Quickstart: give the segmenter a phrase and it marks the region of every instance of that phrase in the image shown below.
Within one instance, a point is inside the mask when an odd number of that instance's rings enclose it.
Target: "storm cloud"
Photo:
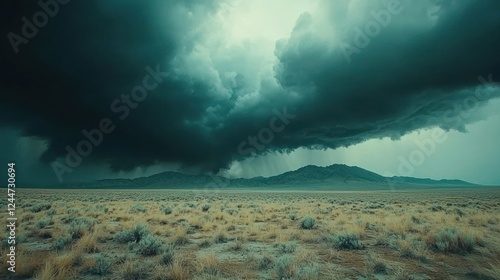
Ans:
[[[26,42],[12,46],[11,32],[23,37],[23,17],[32,22],[34,14],[43,8],[36,2],[4,1],[2,9],[2,56],[0,84],[0,126],[6,129],[19,131],[22,138],[30,137],[42,140],[40,160],[46,167],[57,162],[64,164],[69,148],[77,149],[78,143],[88,138],[81,131],[99,129],[104,118],[114,127],[90,153],[82,158],[86,165],[104,165],[114,172],[131,170],[163,163],[177,164],[182,168],[216,172],[239,160],[259,154],[274,152],[289,152],[301,147],[316,149],[346,147],[376,138],[390,137],[395,140],[418,129],[438,127],[448,130],[465,131],[465,125],[487,117],[477,110],[499,95],[500,57],[497,52],[500,45],[500,2],[492,0],[480,1],[319,1],[315,10],[298,15],[286,38],[277,38],[270,47],[256,39],[230,40],[243,34],[231,34],[230,17],[235,1],[70,1],[66,4],[41,0],[58,4],[58,12]],[[139,100],[130,97],[138,85],[144,87],[145,79],[154,84]],[[274,21],[280,21],[279,10]],[[268,22],[268,28],[273,28],[273,22]]]

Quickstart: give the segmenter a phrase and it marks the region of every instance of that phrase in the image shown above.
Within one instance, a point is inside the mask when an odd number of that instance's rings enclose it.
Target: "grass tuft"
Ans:
[[[164,265],[169,265],[172,263],[173,263],[175,255],[175,247],[171,245],[167,245],[169,246],[165,246],[162,254],[160,257],[160,263]]]

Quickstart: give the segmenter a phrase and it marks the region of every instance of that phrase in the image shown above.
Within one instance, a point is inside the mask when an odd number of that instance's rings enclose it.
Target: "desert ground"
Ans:
[[[221,279],[500,279],[500,188],[454,189],[415,191],[313,192],[152,190],[59,190],[17,189],[16,196],[16,273],[7,271],[8,231],[2,231],[2,279]],[[0,216],[5,222],[7,215],[6,210]],[[1,207],[7,208],[6,201]]]

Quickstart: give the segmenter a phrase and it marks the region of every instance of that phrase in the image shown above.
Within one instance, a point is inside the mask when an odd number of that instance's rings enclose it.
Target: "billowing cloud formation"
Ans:
[[[104,118],[110,130],[83,160],[87,162],[107,163],[113,171],[125,171],[161,163],[174,163],[207,171],[216,171],[253,154],[274,151],[290,151],[299,147],[320,148],[348,146],[371,139],[389,136],[395,139],[414,130],[429,127],[463,130],[464,125],[482,118],[475,110],[500,94],[498,87],[490,83],[500,78],[499,57],[500,2],[492,1],[320,1],[316,11],[302,13],[291,28],[288,38],[277,40],[271,49],[257,39],[231,41],[229,18],[234,7],[235,1],[106,1],[88,0],[58,4],[58,12],[36,31],[36,35],[12,47],[12,35],[2,42],[0,125],[21,129],[23,136],[36,136],[48,142],[41,158],[45,163],[64,162],[69,147],[76,150],[81,141],[87,139],[82,130],[98,129]],[[31,21],[41,6],[5,1],[2,34],[14,33],[23,37],[23,16]],[[138,85],[148,90],[140,92]]]

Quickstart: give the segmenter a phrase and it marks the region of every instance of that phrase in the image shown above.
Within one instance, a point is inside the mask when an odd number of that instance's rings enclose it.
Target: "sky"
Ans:
[[[359,0],[311,0],[275,1],[213,0],[162,1],[158,0],[19,1],[5,0],[1,5],[0,84],[0,158],[3,164],[15,161],[20,182],[44,184],[68,183],[108,178],[133,178],[171,170],[192,174],[211,173],[233,178],[275,175],[311,164],[323,166],[339,163],[358,166],[385,176],[406,176],[440,179],[460,179],[481,184],[500,185],[500,148],[500,54],[500,2],[493,0],[478,1],[430,0],[426,1],[396,0],[363,1]]]

